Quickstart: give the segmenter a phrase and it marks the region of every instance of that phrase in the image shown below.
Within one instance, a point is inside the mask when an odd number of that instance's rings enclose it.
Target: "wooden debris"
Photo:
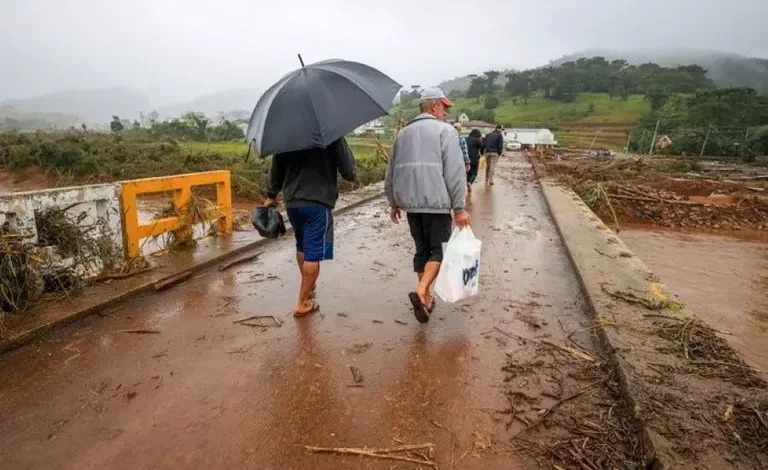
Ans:
[[[606,192],[602,184],[598,184],[598,187],[606,202],[609,208],[615,223],[615,230],[618,234],[620,231],[620,227],[617,215],[612,204],[611,203],[610,198]]]
[[[568,346],[562,346],[547,340],[542,340],[541,342],[548,345],[556,348],[562,351],[570,353],[573,357],[591,362],[595,362],[595,358],[591,355],[587,353]]]
[[[124,330],[120,330],[116,331],[119,333],[138,334],[160,334],[160,330],[148,329],[128,329]]]
[[[263,253],[263,251],[257,253],[241,257],[225,263],[222,263],[219,267],[219,272],[224,271],[234,266],[242,264],[259,258]]]
[[[154,284],[155,291],[162,291],[167,289],[173,286],[181,283],[186,281],[191,278],[194,273],[191,271],[187,271],[158,282]]]
[[[390,448],[377,449],[375,448],[332,448],[309,446],[304,447],[306,451],[316,453],[325,453],[355,455],[363,456],[372,458],[394,460],[402,461],[431,467],[437,469],[438,467],[437,463],[431,460],[419,459],[397,455],[392,455],[399,452],[405,452],[423,449],[433,449],[435,444],[428,444],[406,445]]]
[[[274,326],[281,327],[282,323],[273,315],[255,315],[248,317],[233,321],[233,324],[242,324],[246,326],[257,327],[265,327]],[[252,323],[264,319],[270,319],[275,323],[266,325],[261,323]]]
[[[120,280],[136,276],[150,271],[156,268],[153,267],[149,267],[141,269],[134,271],[125,273],[107,274],[99,276],[93,280],[95,282],[102,282],[112,280]]]
[[[397,319],[393,321],[397,324],[404,325],[408,325],[408,323],[400,320],[398,320]]]
[[[535,343],[535,340],[521,336],[510,333],[507,332],[497,327],[494,327],[494,330],[501,334],[510,338],[520,340],[524,342],[527,341],[534,341]]]
[[[566,403],[583,395],[592,388],[604,382],[602,379],[591,383],[573,394],[568,396],[557,402],[555,404],[541,412],[538,419],[515,435],[511,437],[512,441],[543,423],[544,420],[547,416]]]

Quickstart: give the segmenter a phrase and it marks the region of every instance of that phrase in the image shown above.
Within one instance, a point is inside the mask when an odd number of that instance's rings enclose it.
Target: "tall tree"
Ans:
[[[486,84],[486,89],[485,94],[491,94],[494,92],[495,82],[497,78],[501,73],[495,70],[494,70],[484,71],[485,82]]]
[[[485,78],[477,76],[471,81],[467,94],[467,98],[478,98],[486,93],[487,87],[486,83]]]

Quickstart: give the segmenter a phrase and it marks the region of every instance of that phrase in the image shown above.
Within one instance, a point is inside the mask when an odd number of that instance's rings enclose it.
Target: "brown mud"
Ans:
[[[204,272],[169,290],[135,299],[49,335],[0,359],[0,468],[92,469],[235,468],[274,469],[410,469],[438,465],[440,469],[578,468],[607,465],[631,469],[641,454],[628,430],[622,403],[614,394],[614,383],[591,337],[584,298],[528,163],[517,154],[501,163],[496,186],[477,184],[469,202],[475,233],[484,242],[480,296],[455,305],[439,304],[428,325],[418,325],[410,310],[406,294],[416,285],[411,268],[412,241],[405,226],[390,224],[383,200],[375,201],[337,218],[335,261],[323,265],[318,288],[319,313],[297,321],[291,314],[298,288],[292,239],[273,242],[258,259],[223,271]],[[410,448],[395,455],[428,463],[423,464],[336,452],[309,452],[305,446],[344,448]],[[274,316],[278,321],[236,322],[255,315]]]
[[[645,156],[620,156],[610,159],[579,155],[544,155],[533,158],[539,176],[554,178],[574,189],[598,216],[613,228],[622,224],[644,224],[672,228],[691,228],[695,229],[756,232],[758,237],[768,241],[768,169],[743,165],[726,165],[719,162],[701,162],[691,159]]]

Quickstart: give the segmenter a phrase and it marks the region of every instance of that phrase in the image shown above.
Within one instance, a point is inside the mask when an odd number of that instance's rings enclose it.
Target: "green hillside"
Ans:
[[[556,128],[564,124],[572,125],[609,123],[616,124],[633,124],[644,113],[650,110],[650,106],[642,95],[630,95],[626,101],[619,98],[611,99],[607,94],[595,93],[581,93],[574,102],[562,102],[544,98],[540,95],[532,96],[526,105],[521,99],[514,100],[510,97],[500,97],[500,105],[494,109],[495,121],[510,127],[543,126]],[[465,112],[471,117],[479,111],[484,109],[484,100],[475,98],[459,98],[455,100],[454,114]]]
[[[507,127],[545,127],[554,131],[561,146],[607,148],[618,150],[625,146],[630,132],[635,128],[638,120],[650,111],[650,105],[643,95],[631,95],[625,100],[618,98],[611,99],[608,94],[598,93],[582,93],[572,102],[563,102],[545,98],[540,94],[531,96],[526,104],[519,98],[515,99],[505,94],[499,95],[500,105],[493,110],[496,123],[500,123]],[[447,118],[454,121],[460,113],[465,113],[472,119],[479,119],[489,112],[485,108],[485,98],[458,98],[454,100],[455,106]],[[395,116],[402,115],[408,120],[419,113],[417,106],[396,107],[390,114],[393,126]]]

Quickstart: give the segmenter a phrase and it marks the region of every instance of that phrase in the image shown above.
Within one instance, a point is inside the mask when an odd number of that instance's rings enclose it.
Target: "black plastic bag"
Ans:
[[[274,239],[286,234],[286,229],[284,221],[279,211],[274,206],[266,207],[260,206],[254,208],[252,212],[252,223],[254,227],[260,235],[266,238]]]

